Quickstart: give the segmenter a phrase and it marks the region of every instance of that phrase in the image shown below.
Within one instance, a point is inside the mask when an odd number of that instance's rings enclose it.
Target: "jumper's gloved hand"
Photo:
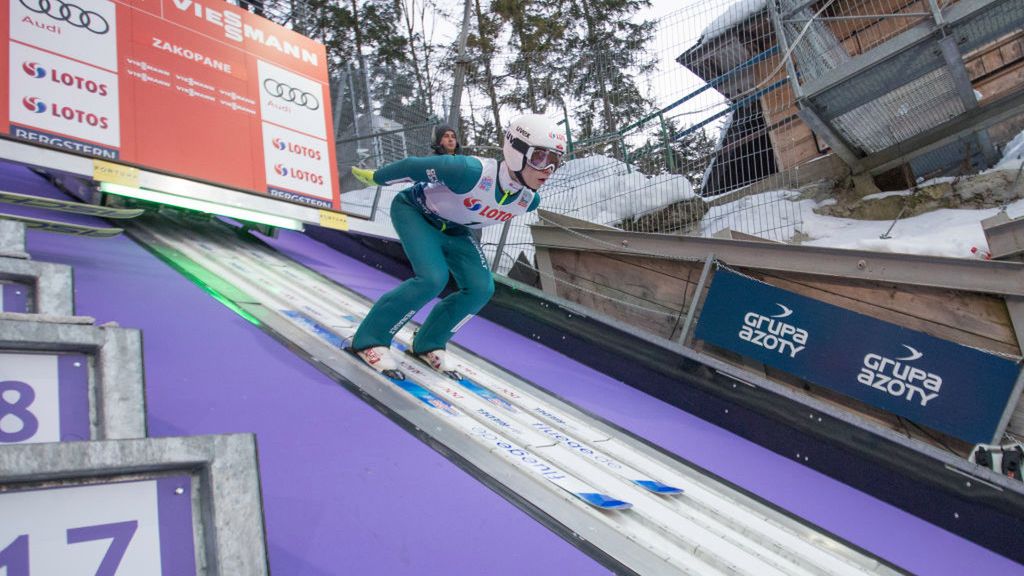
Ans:
[[[374,180],[374,171],[366,169],[360,168],[354,166],[351,170],[356,179],[368,186],[374,187],[378,185]]]

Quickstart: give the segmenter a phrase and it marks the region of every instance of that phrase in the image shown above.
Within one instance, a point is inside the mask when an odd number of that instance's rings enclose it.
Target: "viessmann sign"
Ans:
[[[717,271],[700,317],[695,337],[734,351],[892,413],[971,442],[982,443],[998,440],[999,426],[1021,368],[1011,360],[879,320],[771,286],[724,269]]]
[[[327,209],[340,209],[329,100],[326,58],[323,45],[218,0],[9,0],[7,9],[0,9],[0,28],[6,37],[0,43],[0,76],[8,80],[2,88],[7,94],[0,102],[0,130],[9,137],[103,159],[124,162]]]

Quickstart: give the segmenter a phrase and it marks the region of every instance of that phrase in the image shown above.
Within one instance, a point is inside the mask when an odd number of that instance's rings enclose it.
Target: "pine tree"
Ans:
[[[552,0],[492,0],[492,11],[510,24],[512,34],[510,45],[512,52],[506,64],[506,74],[514,83],[501,99],[502,103],[517,109],[543,114],[549,104],[561,101],[556,62],[561,56],[566,30],[562,9],[563,2]]]
[[[582,141],[609,138],[596,141],[596,151],[603,152],[610,146],[614,148],[616,156],[622,158],[625,152],[616,136],[618,130],[652,110],[652,103],[642,93],[635,79],[650,74],[657,64],[647,53],[647,44],[653,37],[655,22],[634,23],[629,17],[639,9],[651,6],[649,0],[568,0],[564,4],[568,21],[574,23],[566,35],[563,51],[567,57],[562,63],[560,76],[574,102],[575,119],[580,128],[579,137]]]
[[[480,88],[487,96],[492,117],[490,131],[481,123],[473,122],[472,126],[478,144],[500,145],[502,124],[500,111],[501,103],[498,97],[498,91],[501,86],[501,80],[494,74],[494,61],[497,51],[497,40],[503,33],[503,20],[491,11],[483,11],[480,0],[474,0],[474,13],[477,25],[475,31],[470,34],[467,43],[469,56],[477,64],[469,68],[467,78],[467,86]]]

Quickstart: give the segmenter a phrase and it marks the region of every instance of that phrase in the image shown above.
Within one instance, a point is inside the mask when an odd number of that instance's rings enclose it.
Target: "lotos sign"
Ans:
[[[219,0],[12,0],[0,8],[0,92],[0,136],[16,139],[326,209],[340,210],[325,52],[323,45]]]
[[[792,293],[721,268],[716,273],[697,326],[696,337],[783,370],[804,379],[921,424],[973,443],[990,443],[998,439],[1003,417],[1021,370],[1014,361]]]

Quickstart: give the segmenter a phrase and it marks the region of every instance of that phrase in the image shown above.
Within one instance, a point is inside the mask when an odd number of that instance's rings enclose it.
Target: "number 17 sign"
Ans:
[[[154,576],[195,575],[195,567],[191,505],[191,476],[183,475],[149,480],[86,485],[0,493],[0,574],[7,576]]]

